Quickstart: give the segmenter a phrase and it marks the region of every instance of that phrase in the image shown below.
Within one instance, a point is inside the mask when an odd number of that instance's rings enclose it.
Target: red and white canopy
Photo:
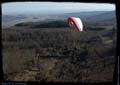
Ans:
[[[83,25],[81,19],[77,17],[68,17],[67,22],[68,24],[72,24],[79,32],[82,31],[83,31]]]

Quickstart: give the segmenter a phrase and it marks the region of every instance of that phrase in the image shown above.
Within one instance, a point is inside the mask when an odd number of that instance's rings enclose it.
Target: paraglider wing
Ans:
[[[71,24],[75,26],[74,27],[80,32],[81,31],[83,31],[83,25],[81,19],[76,17],[68,17],[67,22],[70,26]]]

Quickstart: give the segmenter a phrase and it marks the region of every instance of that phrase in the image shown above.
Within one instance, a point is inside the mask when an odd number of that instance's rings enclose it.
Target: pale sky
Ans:
[[[2,6],[2,12],[3,14],[16,13],[32,13],[37,12],[42,14],[43,12],[43,14],[46,13],[50,14],[53,13],[53,14],[56,13],[61,13],[74,12],[89,11],[111,11],[115,10],[115,4],[111,4],[99,3],[87,3],[71,2],[11,2],[7,3],[3,3]]]

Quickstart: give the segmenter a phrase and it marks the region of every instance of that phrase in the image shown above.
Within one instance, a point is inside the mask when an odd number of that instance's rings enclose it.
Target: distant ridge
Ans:
[[[12,26],[18,23],[25,22],[31,22],[38,21],[42,21],[51,20],[49,21],[54,20],[65,20],[70,16],[78,17],[82,19],[84,22],[84,20],[87,21],[85,20],[89,21],[104,23],[116,23],[116,16],[115,11],[93,11],[91,12],[81,12],[69,13],[57,14],[51,15],[47,14],[49,15],[45,14],[47,15],[35,14],[35,13],[32,15],[25,15],[27,14],[23,15],[25,14],[19,15],[21,14],[17,15],[7,15],[9,14],[5,15],[2,15],[2,27],[7,26]]]

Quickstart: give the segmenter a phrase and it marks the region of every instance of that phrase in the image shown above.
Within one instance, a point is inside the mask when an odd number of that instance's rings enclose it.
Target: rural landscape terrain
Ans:
[[[95,11],[91,12],[87,12],[69,13],[45,15],[34,14],[32,15],[22,14],[14,15],[16,14],[11,15],[5,14],[7,15],[2,15],[2,56],[3,66],[4,78],[5,80],[14,81],[29,81],[52,82],[87,82],[85,83],[92,82],[112,82],[113,80],[113,76],[115,64],[116,35],[117,31],[116,24],[116,18],[115,11]],[[68,25],[66,21],[66,20],[69,16],[80,17],[83,22],[83,31],[79,32],[75,29],[71,29]]]

